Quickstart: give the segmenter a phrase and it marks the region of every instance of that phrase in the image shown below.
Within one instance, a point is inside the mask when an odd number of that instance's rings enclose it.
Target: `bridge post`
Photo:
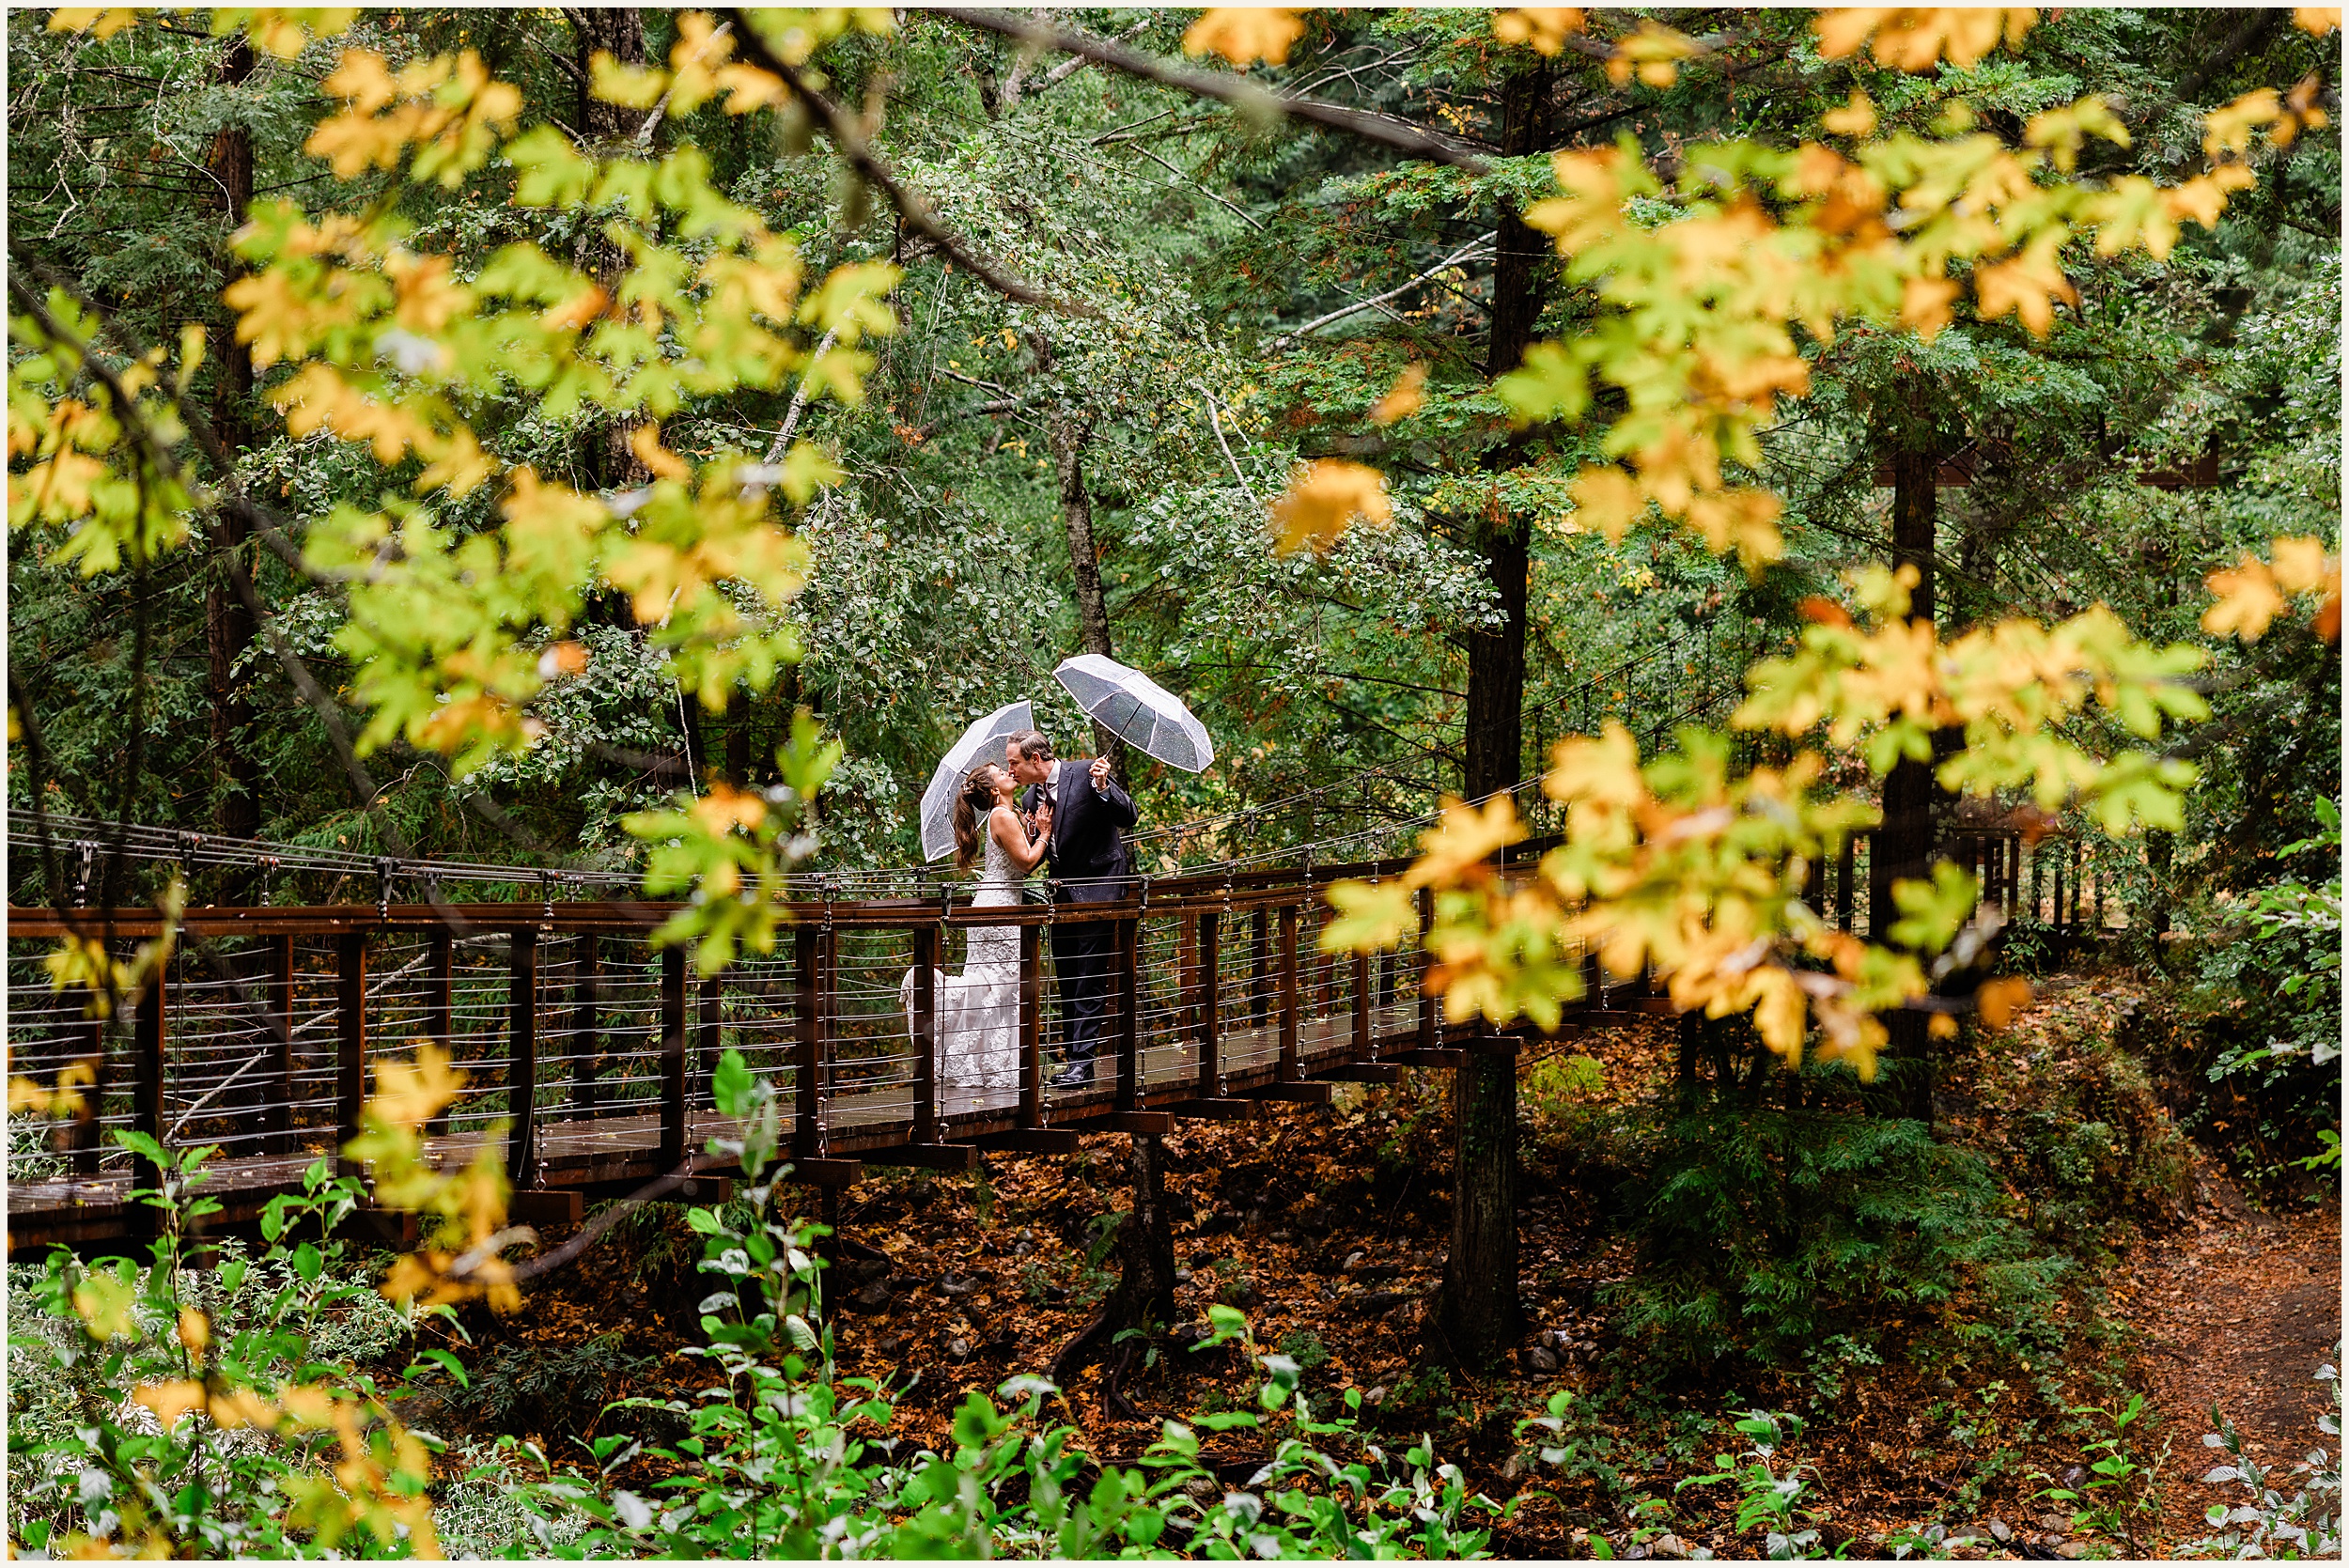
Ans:
[[[78,1176],[97,1176],[103,1149],[101,1141],[108,1077],[102,1025],[89,1007],[94,998],[87,987],[76,986],[67,994],[72,1005],[71,1021],[67,1027],[67,1038],[76,1059],[86,1064],[91,1077],[68,1134],[71,1171]]]
[[[1140,1008],[1139,1004],[1141,925],[1139,919],[1117,922],[1116,972],[1115,988],[1117,1011],[1116,1024],[1117,1079],[1115,1107],[1121,1113],[1139,1110],[1143,1086],[1140,1055]]]
[[[537,1022],[537,930],[524,925],[509,931],[509,1033],[508,1110],[512,1124],[508,1136],[508,1176],[513,1187],[519,1189],[536,1188],[536,1105],[538,1079]]]
[[[1301,1076],[1299,1059],[1299,911],[1294,904],[1283,904],[1279,912],[1280,938],[1279,1061],[1278,1079],[1283,1081],[1297,1081]]]
[[[1845,833],[1840,847],[1838,861],[1836,903],[1838,928],[1845,934],[1853,930],[1855,899],[1853,894],[1857,834]]]
[[[365,1015],[366,985],[366,936],[360,931],[345,932],[337,938],[337,1035],[335,1153],[338,1172],[351,1175],[359,1174],[358,1165],[343,1155],[343,1147],[358,1135],[365,1100],[366,1040]]]
[[[1202,1098],[1222,1098],[1220,1055],[1220,917],[1216,911],[1208,910],[1199,913],[1197,995],[1200,1050],[1197,1092]]]
[[[137,1006],[133,1040],[135,1068],[133,1126],[162,1145],[166,1134],[166,1025],[167,999],[166,964],[159,964],[143,989]],[[163,1172],[144,1156],[136,1157],[133,1168],[134,1186],[152,1188],[162,1186]],[[146,1209],[144,1219],[150,1231],[162,1225],[161,1210]],[[133,1219],[132,1230],[140,1229],[140,1220]]]
[[[600,938],[593,932],[582,932],[574,936],[576,961],[571,1025],[572,1074],[572,1102],[574,1109],[589,1118],[595,1114],[598,1093],[598,1072],[599,1063]]]
[[[661,1129],[658,1162],[666,1170],[676,1170],[687,1155],[687,981],[685,950],[675,945],[662,950],[660,1062]]]
[[[1024,1129],[1043,1126],[1043,1072],[1041,1029],[1041,935],[1039,926],[1027,924],[1020,926],[1019,995],[1019,1064],[1018,1125]]]
[[[453,935],[445,925],[435,925],[428,935],[428,975],[426,985],[426,1033],[454,1060],[456,1055],[453,995]],[[284,1017],[289,1031],[292,1012],[292,939],[287,938],[284,961],[286,980]],[[450,1125],[450,1111],[445,1108],[427,1124],[428,1137],[445,1136]],[[289,1101],[291,1080],[288,1079]]]
[[[266,939],[263,1013],[264,1047],[272,1069],[272,1092],[264,1110],[263,1125],[269,1136],[262,1146],[272,1155],[289,1156],[295,1152],[294,1104],[296,1090],[296,1059],[291,1033],[294,1009],[295,943],[290,934]]]
[[[1418,970],[1419,977],[1418,1049],[1434,1050],[1438,1043],[1436,1000],[1427,984],[1434,960],[1426,943],[1432,926],[1434,904],[1432,889],[1422,887],[1417,893],[1419,926]]]
[[[794,931],[796,1058],[795,1110],[791,1146],[796,1158],[816,1157],[821,1044],[820,1038],[819,934],[814,927],[801,923]]]
[[[1352,957],[1352,982],[1354,996],[1351,1036],[1352,1051],[1356,1060],[1367,1060],[1372,1054],[1373,1022],[1372,1011],[1375,996],[1372,986],[1371,958],[1367,953],[1358,951]]]
[[[938,1142],[936,1063],[937,1049],[937,975],[942,933],[938,925],[916,926],[911,932],[912,1005],[909,1024],[913,1073],[912,1142],[926,1144]]]

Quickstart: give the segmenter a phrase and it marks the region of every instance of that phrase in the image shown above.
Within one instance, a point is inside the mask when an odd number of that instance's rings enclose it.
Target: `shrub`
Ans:
[[[1972,1290],[2005,1331],[2017,1331],[2028,1308],[2043,1299],[2060,1261],[2029,1257],[2026,1234],[2003,1214],[1999,1188],[1979,1156],[1937,1142],[1921,1123],[1823,1112],[1709,1110],[1675,1119],[1664,1128],[1646,1175],[1632,1180],[1626,1194],[1638,1250],[1638,1271],[1606,1292],[1622,1310],[1621,1327],[1670,1361],[1697,1366],[1729,1357],[1778,1364],[1837,1333],[1865,1344],[1871,1327],[1905,1307],[1935,1307]]]
[[[272,1198],[261,1219],[267,1246],[257,1257],[225,1247],[213,1267],[188,1266],[183,1226],[219,1206],[201,1195],[209,1148],[170,1156],[135,1133],[118,1138],[164,1168],[162,1189],[142,1195],[163,1219],[147,1261],[110,1257],[86,1265],[61,1247],[39,1268],[10,1271],[9,1530],[14,1541],[46,1554],[263,1557],[424,1555],[434,1551],[427,1444],[401,1429],[358,1362],[394,1347],[406,1329],[335,1241],[324,1239],[356,1203],[360,1188],[320,1160],[308,1171],[303,1192]]]

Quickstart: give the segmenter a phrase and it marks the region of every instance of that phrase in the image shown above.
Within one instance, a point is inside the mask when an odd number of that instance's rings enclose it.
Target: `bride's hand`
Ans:
[[[1034,833],[1036,837],[1049,834],[1052,820],[1052,807],[1050,801],[1047,800],[1038,804],[1033,819]]]

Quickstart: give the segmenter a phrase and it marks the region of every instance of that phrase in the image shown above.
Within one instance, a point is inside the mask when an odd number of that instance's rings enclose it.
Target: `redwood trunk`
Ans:
[[[1071,573],[1079,613],[1081,641],[1085,651],[1106,658],[1113,657],[1107,606],[1101,582],[1097,547],[1093,529],[1093,512],[1082,467],[1083,453],[1092,434],[1092,422],[1063,415],[1052,418],[1048,432],[1057,466],[1064,521],[1071,563]],[[1110,758],[1113,771],[1124,772],[1123,743],[1104,724],[1095,723],[1096,754]]]
[[[1478,1369],[1500,1358],[1521,1333],[1525,1320],[1517,1291],[1516,1063],[1510,1056],[1473,1054],[1455,1070],[1454,1198],[1451,1247],[1436,1305],[1428,1351],[1439,1360]],[[1486,519],[1480,542],[1486,572],[1498,596],[1502,620],[1498,628],[1469,631],[1464,793],[1472,800],[1516,784],[1522,765],[1522,705],[1530,559],[1526,532],[1518,520],[1496,512]],[[1542,308],[1548,242],[1506,207],[1499,217],[1488,375],[1498,378],[1521,364]],[[1542,145],[1552,72],[1541,66],[1512,78],[1503,85],[1503,147],[1515,156],[1536,151]],[[1507,467],[1514,453],[1506,447],[1487,461],[1496,471]]]
[[[1934,763],[1904,758],[1887,774],[1882,790],[1883,824],[1875,836],[1870,880],[1871,939],[1889,944],[1889,928],[1897,915],[1890,886],[1897,879],[1929,879],[1937,848],[1943,794],[1933,778]],[[1916,567],[1919,580],[1911,594],[1910,621],[1931,626],[1936,616],[1938,442],[1929,420],[1911,397],[1892,455],[1894,562]],[[1888,1058],[1900,1113],[1930,1123],[1934,1070],[1926,1015],[1904,1008],[1888,1015]]]
[[[609,157],[625,150],[643,126],[646,112],[598,100],[589,90],[594,55],[606,52],[622,65],[645,65],[647,52],[641,8],[580,7],[566,8],[573,29],[581,95],[579,122],[592,151]],[[650,481],[650,474],[630,447],[630,437],[644,420],[634,414],[614,413],[590,431],[588,459],[593,483],[606,489],[634,489]],[[618,294],[629,267],[625,254],[596,229],[583,237],[580,265],[594,273],[616,312]]]
[[[248,573],[255,571],[244,518],[231,508],[222,510],[215,532],[216,551],[206,593],[207,646],[210,702],[210,738],[217,802],[215,820],[220,833],[238,838],[258,837],[260,770],[246,748],[246,732],[253,715],[242,677],[235,667],[252,646],[257,631],[252,613],[229,581],[228,563],[240,558]],[[250,442],[248,411],[254,385],[250,349],[225,325],[213,332],[211,349],[217,370],[210,418],[229,460],[233,462]],[[209,163],[225,205],[224,241],[241,223],[254,193],[254,147],[248,128],[230,123],[217,134]],[[249,47],[241,42],[231,48],[219,70],[222,85],[232,87],[248,78],[255,63]],[[252,873],[237,870],[224,875],[219,895],[226,902],[244,902],[251,894]],[[224,488],[233,482],[230,474],[217,476]]]

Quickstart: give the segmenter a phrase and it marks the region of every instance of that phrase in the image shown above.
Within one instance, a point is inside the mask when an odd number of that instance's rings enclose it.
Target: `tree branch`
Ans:
[[[1064,314],[1089,317],[1097,313],[1081,305],[1054,299],[1034,287],[1002,272],[941,224],[919,194],[900,183],[844,111],[817,87],[801,70],[787,65],[770,49],[750,12],[738,7],[732,10],[745,59],[779,78],[800,104],[821,124],[842,155],[862,178],[883,192],[897,211],[905,226],[936,245],[948,258],[1005,297]]]
[[[1465,142],[1395,117],[1267,88],[1233,72],[1206,70],[1173,63],[1086,33],[1057,29],[1043,23],[999,10],[957,8],[934,13],[944,20],[1069,54],[1115,70],[1196,96],[1220,101],[1249,115],[1288,116],[1414,156],[1481,174],[1490,167],[1485,158]]]
[[[1271,348],[1276,350],[1315,330],[1361,310],[1379,305],[1396,298],[1457,264],[1471,258],[1475,252],[1497,240],[1497,231],[1487,231],[1429,268],[1396,287],[1377,295],[1355,302],[1310,321],[1273,340]]]

